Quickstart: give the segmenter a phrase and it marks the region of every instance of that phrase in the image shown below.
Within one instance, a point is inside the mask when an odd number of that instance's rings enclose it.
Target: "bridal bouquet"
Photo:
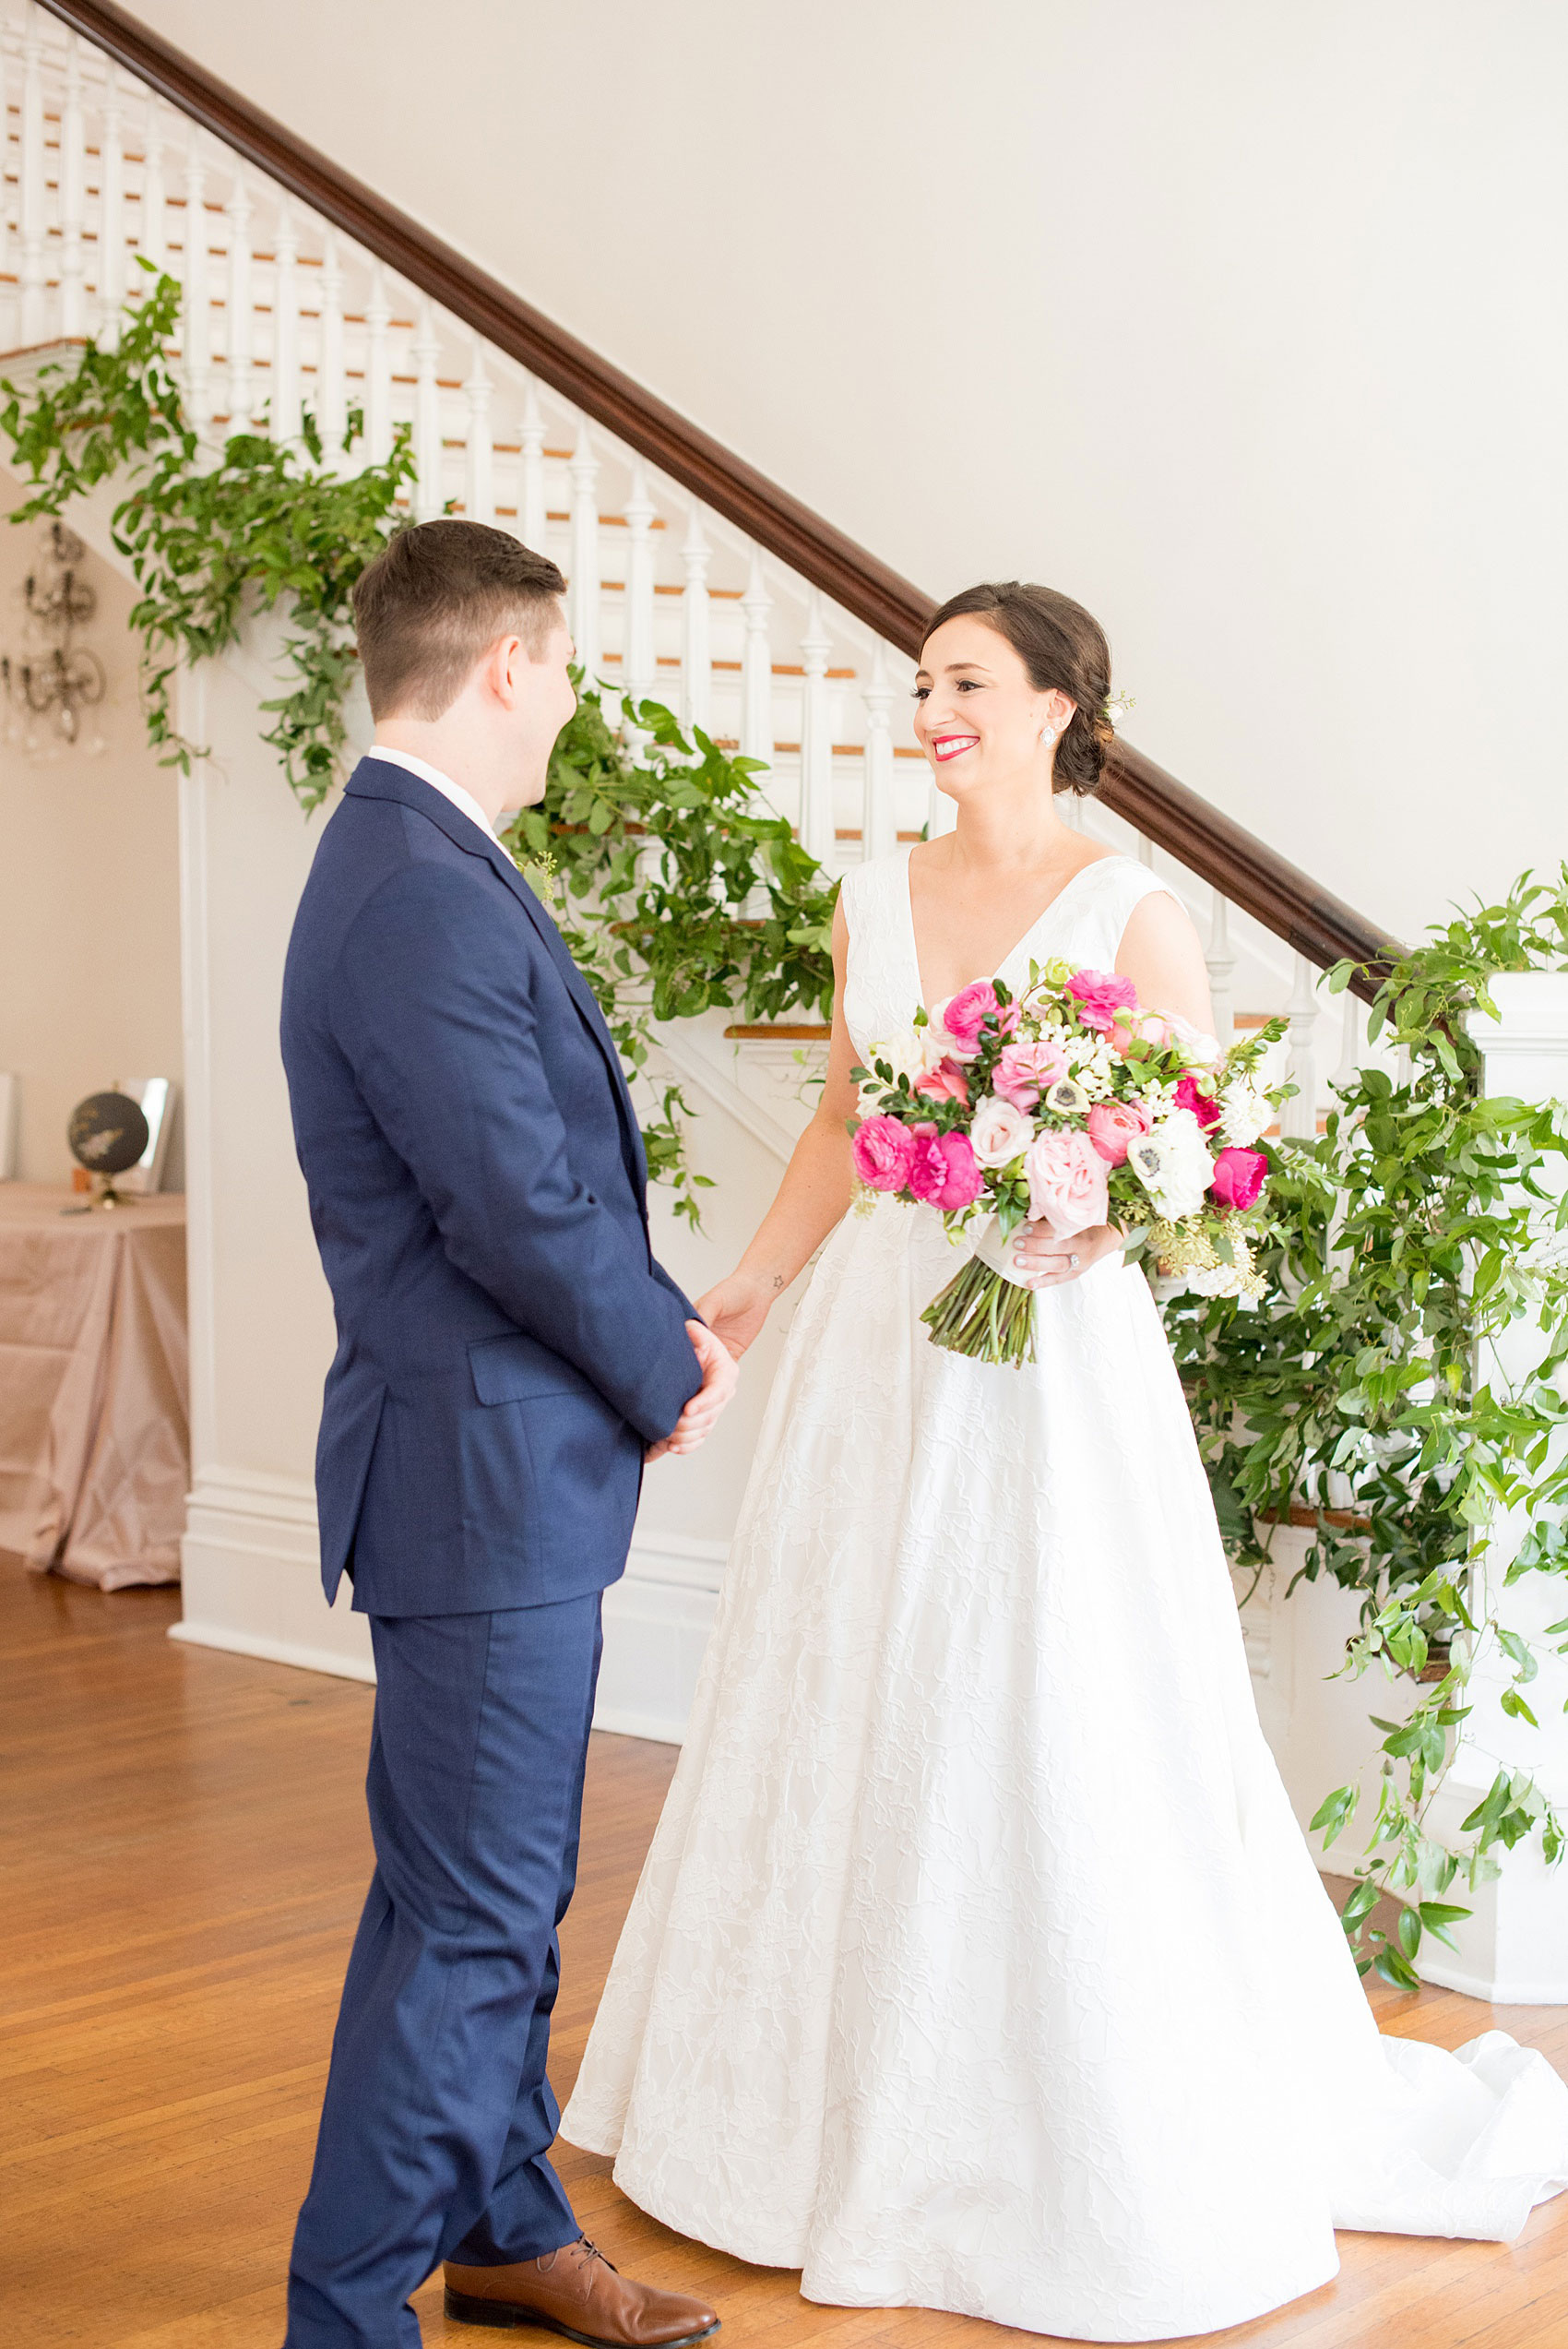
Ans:
[[[1284,1087],[1282,1019],[1226,1051],[1182,1019],[1140,1008],[1133,982],[1120,975],[1055,962],[1032,967],[1028,988],[1015,997],[1003,982],[978,981],[928,1014],[921,1009],[909,1032],[872,1047],[872,1068],[856,1067],[862,1115],[851,1129],[855,1172],[865,1189],[938,1208],[954,1240],[968,1239],[976,1253],[922,1314],[936,1344],[987,1362],[1017,1365],[1034,1358],[1033,1293],[1008,1268],[1013,1234],[1025,1221],[1042,1221],[1063,1240],[1113,1221],[1126,1231],[1128,1253],[1146,1253],[1168,1282],[1250,1303],[1264,1292],[1249,1240],[1260,1231],[1269,1159],[1256,1143],[1274,1118]]]

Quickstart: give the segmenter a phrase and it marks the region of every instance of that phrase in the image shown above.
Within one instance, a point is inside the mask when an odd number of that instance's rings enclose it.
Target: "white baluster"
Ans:
[[[546,430],[534,383],[529,381],[520,432],[518,531],[523,543],[534,552],[545,554],[548,529],[545,471],[543,452]]]
[[[465,388],[467,408],[467,451],[465,510],[468,519],[492,527],[494,523],[493,450],[491,417],[492,386],[484,364],[482,341],[477,335],[473,338],[472,363]]]
[[[652,694],[656,680],[654,563],[652,527],[657,513],[648,493],[645,468],[640,459],[633,460],[630,491],[624,507],[627,531],[622,676],[624,698],[637,704]]]
[[[20,133],[18,210],[20,250],[20,334],[23,346],[40,344],[46,337],[45,289],[46,184],[42,75],[42,42],[36,0],[29,0],[23,45],[23,73]]]
[[[198,434],[207,433],[213,414],[212,367],[212,315],[209,233],[207,210],[205,135],[194,121],[188,130],[185,166],[185,210],[183,321],[185,397],[192,425]]]
[[[1331,1080],[1334,1088],[1342,1090],[1353,1081],[1367,1052],[1367,1033],[1370,1008],[1347,988],[1344,994],[1340,1057]]]
[[[299,358],[298,240],[291,204],[286,194],[281,198],[275,237],[275,268],[273,299],[272,376],[269,401],[270,431],[275,443],[294,442],[301,430],[301,382]]]
[[[437,370],[439,345],[433,306],[428,297],[421,296],[414,353],[417,374],[415,399],[414,450],[417,471],[414,497],[415,519],[422,521],[438,517],[444,511],[443,477],[443,444]]]
[[[125,203],[124,130],[118,74],[112,59],[106,63],[104,98],[100,143],[100,191],[97,288],[100,317],[98,330],[100,342],[110,352],[117,348],[120,332],[120,314],[125,292],[126,264]]]
[[[255,392],[253,364],[254,334],[254,302],[251,242],[252,203],[246,173],[236,167],[228,206],[229,237],[226,330],[228,434],[249,433],[254,429]]]
[[[60,332],[65,338],[85,336],[87,318],[83,235],[86,197],[85,137],[83,118],[80,44],[74,30],[67,35],[65,85],[61,114],[58,179],[60,198],[61,255],[60,270]]]
[[[1227,1049],[1235,1038],[1232,981],[1237,957],[1229,936],[1229,902],[1218,887],[1211,889],[1212,902],[1210,935],[1206,959],[1210,984],[1215,1036]]]
[[[336,233],[329,228],[326,232],[320,283],[315,420],[327,467],[338,469],[344,463],[343,445],[348,426],[347,380],[344,348],[343,275]]]
[[[894,762],[891,726],[892,687],[887,676],[885,649],[879,640],[873,651],[870,679],[862,690],[866,716],[864,805],[862,822],[862,854],[869,858],[889,854],[897,847],[897,821],[894,802]]]
[[[1298,1090],[1294,1097],[1286,1103],[1281,1123],[1284,1135],[1307,1139],[1316,1135],[1317,1094],[1316,1062],[1313,1041],[1318,1008],[1315,989],[1316,972],[1311,962],[1299,952],[1295,957],[1293,991],[1289,1007],[1288,1075]]]
[[[799,833],[802,844],[819,863],[827,864],[836,851],[832,766],[826,673],[831,649],[820,592],[813,589],[809,602],[806,630],[802,641],[802,678],[800,762],[801,784]]]
[[[684,725],[707,730],[710,722],[711,680],[710,602],[707,578],[712,552],[704,530],[701,507],[694,500],[682,552],[685,577],[682,601],[683,637],[682,652],[682,715]]]
[[[367,340],[365,374],[366,451],[370,462],[380,465],[389,457],[393,444],[392,406],[392,376],[388,335],[391,309],[384,267],[378,259],[374,265],[366,313]]]
[[[149,93],[146,103],[143,137],[144,151],[137,256],[160,272],[165,271],[168,259],[165,187],[163,167],[161,110],[157,97]],[[137,271],[138,293],[151,290],[143,271]]]
[[[0,42],[0,337],[7,349],[19,342],[19,309],[16,288],[19,256],[14,253],[6,189],[10,169],[9,98],[10,69],[4,44]]]
[[[765,581],[759,551],[754,546],[742,605],[744,623],[741,746],[743,756],[761,759],[771,765],[774,757],[772,653],[770,626],[772,601]]]
[[[577,656],[588,686],[593,686],[601,663],[600,538],[597,495],[598,460],[593,452],[587,419],[579,421],[576,445],[568,465],[570,527],[568,578],[568,616]]]
[[[1153,870],[1155,860],[1155,846],[1152,841],[1140,833],[1135,837],[1135,849],[1137,861],[1147,869]]]

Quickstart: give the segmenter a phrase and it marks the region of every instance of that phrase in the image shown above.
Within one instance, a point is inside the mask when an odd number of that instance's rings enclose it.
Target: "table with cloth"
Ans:
[[[64,1215],[62,1209],[83,1203],[61,1187],[0,1183],[0,1549],[101,1589],[177,1580],[188,1480],[188,1354],[185,1298],[184,1198],[177,1195],[156,1195],[86,1214]]]

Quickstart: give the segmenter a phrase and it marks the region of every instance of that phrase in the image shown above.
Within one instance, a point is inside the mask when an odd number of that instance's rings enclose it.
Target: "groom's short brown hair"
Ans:
[[[373,718],[410,717],[433,722],[448,709],[481,656],[501,635],[516,633],[537,660],[560,613],[565,580],[557,565],[500,530],[453,517],[401,528],[362,573],[352,591],[358,647]]]

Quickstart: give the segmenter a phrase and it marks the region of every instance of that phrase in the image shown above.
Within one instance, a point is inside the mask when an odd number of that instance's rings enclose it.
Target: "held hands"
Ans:
[[[1063,1285],[1077,1279],[1106,1256],[1122,1248],[1123,1234],[1110,1225],[1100,1225],[1063,1239],[1042,1221],[1022,1225],[1014,1235],[1011,1253],[1014,1265],[1028,1277],[1025,1284],[1033,1290]]]
[[[702,1322],[688,1319],[685,1328],[703,1374],[703,1384],[686,1403],[679,1421],[668,1437],[648,1447],[644,1457],[649,1463],[670,1454],[680,1455],[695,1449],[706,1438],[736,1390],[739,1377],[734,1357],[715,1331]]]

